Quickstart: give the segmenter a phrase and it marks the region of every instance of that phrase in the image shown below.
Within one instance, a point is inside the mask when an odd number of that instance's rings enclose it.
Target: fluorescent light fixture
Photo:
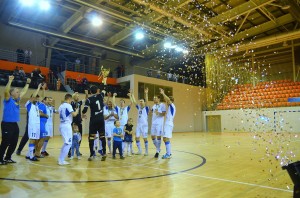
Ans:
[[[20,0],[19,2],[24,6],[28,6],[29,7],[34,5],[35,1],[36,0]]]
[[[98,26],[102,25],[103,22],[101,18],[97,16],[94,16],[91,21],[93,26],[99,27]]]
[[[41,10],[45,10],[46,11],[50,9],[50,3],[48,1],[44,0],[43,0],[39,2],[39,6]]]
[[[138,40],[140,40],[144,38],[144,33],[142,32],[138,32],[135,34],[135,38]]]
[[[167,43],[164,43],[164,48],[171,48],[172,46],[173,45],[169,42],[165,42]]]

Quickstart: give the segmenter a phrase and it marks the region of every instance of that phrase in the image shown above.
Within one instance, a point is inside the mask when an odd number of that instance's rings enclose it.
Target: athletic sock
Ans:
[[[156,152],[160,152],[161,148],[160,150],[161,146],[161,139],[157,139],[157,146],[156,150],[157,148]]]
[[[152,141],[157,151],[157,140],[156,139],[152,139]]]
[[[29,144],[29,153],[28,154],[30,155],[28,155],[30,158],[31,160],[34,156],[34,154],[35,144]]]
[[[49,140],[45,140],[43,144],[42,151],[43,152],[45,152],[47,147],[48,141]]]
[[[169,155],[171,155],[171,145],[170,141],[166,141],[168,142],[165,142],[166,149],[166,153]]]
[[[69,144],[64,144],[61,149],[61,152],[59,158],[59,162],[61,162],[65,161],[65,157],[66,157],[70,149],[71,145]]]
[[[138,148],[138,152],[141,153],[142,153],[141,144],[140,146],[140,141],[136,141],[136,144]]]
[[[143,142],[145,143],[145,153],[149,154],[148,153],[148,141]]]
[[[89,142],[90,156],[90,157],[94,156],[94,138],[92,137],[90,137]]]

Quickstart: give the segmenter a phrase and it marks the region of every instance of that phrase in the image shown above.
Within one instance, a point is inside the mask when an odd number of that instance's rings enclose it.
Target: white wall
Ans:
[[[273,108],[253,109],[231,110],[209,111],[203,111],[203,119],[202,121],[204,130],[207,130],[206,125],[206,116],[213,115],[221,115],[221,132],[275,132],[300,132],[300,107],[298,106],[296,107],[289,107]]]
[[[174,105],[175,103],[176,109],[176,114],[174,122],[175,123],[174,128],[174,132],[197,132],[203,130],[201,119],[202,121],[202,103],[204,99],[200,97],[202,96],[203,88],[188,85],[180,83],[171,82],[171,81],[164,80],[137,75],[131,75],[119,79],[118,82],[130,81],[130,86],[134,88],[134,93],[137,100],[138,86],[139,82],[155,84],[156,85],[168,86],[173,88],[173,96],[175,100]],[[134,119],[134,124],[136,124],[137,112],[135,106],[131,112],[131,115]],[[153,102],[154,101],[150,101],[149,104],[152,108]]]

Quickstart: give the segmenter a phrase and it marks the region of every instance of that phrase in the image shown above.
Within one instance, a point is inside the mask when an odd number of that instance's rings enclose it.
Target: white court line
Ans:
[[[237,181],[233,180],[218,178],[206,176],[202,176],[200,175],[194,174],[183,172],[178,171],[178,174],[183,174],[195,177],[199,177],[207,179],[216,180],[220,181],[233,183],[245,185],[257,187],[269,189],[281,191],[292,193],[293,193],[293,190],[288,190],[280,188],[278,188],[267,186],[255,184],[244,182]],[[143,165],[143,166],[147,168],[160,170],[173,173],[172,172],[172,171],[164,169],[158,168],[150,167]]]

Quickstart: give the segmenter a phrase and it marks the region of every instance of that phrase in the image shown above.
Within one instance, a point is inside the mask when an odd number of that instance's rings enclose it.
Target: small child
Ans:
[[[117,148],[118,148],[120,156],[120,159],[124,159],[122,148],[122,137],[123,131],[121,127],[120,129],[120,122],[121,121],[118,120],[114,121],[115,128],[113,130],[113,159],[117,158],[115,156]]]
[[[74,157],[74,151],[76,150],[77,159],[81,159],[80,156],[79,147],[79,143],[81,139],[81,135],[80,135],[78,126],[74,123],[72,124],[73,134],[72,142],[71,151],[71,155],[70,159],[73,159]]]
[[[124,136],[125,147],[124,152],[128,151],[127,152],[127,156],[132,156],[131,153],[133,153],[132,148],[132,137],[133,119],[131,118],[129,118],[126,125],[124,126],[125,138]]]

